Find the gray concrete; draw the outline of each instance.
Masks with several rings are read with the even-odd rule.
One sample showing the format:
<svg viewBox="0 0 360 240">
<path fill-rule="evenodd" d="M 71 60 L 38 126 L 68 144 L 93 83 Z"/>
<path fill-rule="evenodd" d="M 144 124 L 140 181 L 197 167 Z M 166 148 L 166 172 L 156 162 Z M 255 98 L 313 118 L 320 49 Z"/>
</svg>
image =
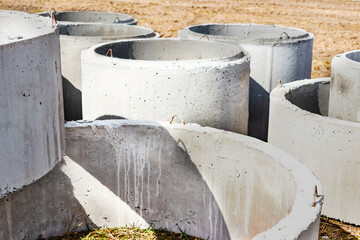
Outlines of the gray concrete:
<svg viewBox="0 0 360 240">
<path fill-rule="evenodd" d="M 118 120 L 87 123 L 67 122 L 67 158 L 51 172 L 42 179 L 18 192 L 0 200 L 0 239 L 36 239 L 40 233 L 44 237 L 65 232 L 74 214 L 74 221 L 79 218 L 79 222 L 84 222 L 84 215 L 90 214 L 87 220 L 89 227 L 104 226 L 110 227 L 133 224 L 145 227 L 149 224 L 156 228 L 162 227 L 179 233 L 179 227 L 187 233 L 208 239 L 317 239 L 321 204 L 312 207 L 313 201 L 322 200 L 314 197 L 315 184 L 321 190 L 321 186 L 309 170 L 292 157 L 269 145 L 242 135 L 191 124 L 186 125 L 139 121 Z M 78 230 L 87 228 L 85 222 Z"/>
<path fill-rule="evenodd" d="M 64 128 L 60 63 L 59 34 L 58 29 L 52 28 L 50 23 L 42 18 L 30 15 L 22 12 L 6 11 L 0 11 L 0 117 L 0 198 L 6 194 L 14 191 L 38 179 L 50 171 L 61 159 L 64 149 Z"/>
<path fill-rule="evenodd" d="M 61 66 L 63 79 L 64 99 L 64 105 L 65 121 L 82 119 L 81 70 L 81 51 L 89 48 L 94 45 L 101 43 L 122 39 L 141 38 L 152 38 L 160 36 L 152 30 L 147 28 L 122 24 L 68 24 L 60 26 Z"/>
<path fill-rule="evenodd" d="M 82 52 L 83 109 L 84 119 L 89 120 L 111 118 L 140 119 L 170 121 L 171 117 L 176 114 L 182 116 L 185 121 L 246 134 L 248 119 L 249 60 L 239 47 L 222 43 L 172 39 L 145 39 L 141 40 L 130 40 L 98 45 Z M 111 48 L 114 56 L 104 56 Z"/>
<path fill-rule="evenodd" d="M 297 158 L 314 172 L 323 185 L 324 193 L 326 197 L 323 210 L 324 215 L 338 219 L 348 222 L 360 225 L 360 217 L 359 213 L 360 209 L 360 191 L 359 187 L 360 177 L 360 166 L 359 162 L 360 156 L 360 123 L 351 122 L 327 117 L 330 82 L 329 78 L 322 79 L 306 80 L 290 83 L 278 88 L 274 89 L 270 97 L 269 143 L 279 148 L 283 149 Z"/>
<path fill-rule="evenodd" d="M 250 75 L 249 122 L 248 135 L 267 141 L 269 110 L 269 94 L 272 89 L 276 87 L 279 81 L 283 83 L 311 77 L 312 52 L 313 44 L 313 35 L 301 29 L 280 26 L 252 24 L 204 24 L 198 25 L 190 26 L 179 32 L 179 37 L 183 39 L 198 39 L 231 43 L 239 45 L 250 54 L 251 60 L 250 67 L 251 71 Z"/>
<path fill-rule="evenodd" d="M 126 14 L 118 13 L 104 12 L 82 11 L 64 11 L 62 12 L 55 12 L 55 17 L 58 23 L 62 25 L 66 24 L 81 23 L 88 23 L 92 24 L 97 23 L 109 23 L 122 24 L 137 25 L 137 20 L 131 16 Z M 37 15 L 44 17 L 50 18 L 50 12 L 44 12 L 42 13 L 38 13 Z"/>
<path fill-rule="evenodd" d="M 331 65 L 331 82 L 329 104 L 329 116 L 335 118 L 356 122 L 360 122 L 360 50 L 358 50 L 336 55 L 333 59 Z"/>
</svg>

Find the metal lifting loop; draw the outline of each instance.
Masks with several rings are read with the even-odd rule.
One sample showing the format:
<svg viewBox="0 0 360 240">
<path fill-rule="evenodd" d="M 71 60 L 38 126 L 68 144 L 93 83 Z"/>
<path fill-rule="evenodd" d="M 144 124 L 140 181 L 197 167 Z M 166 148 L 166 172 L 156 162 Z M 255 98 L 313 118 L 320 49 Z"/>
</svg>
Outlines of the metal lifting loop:
<svg viewBox="0 0 360 240">
<path fill-rule="evenodd" d="M 285 32 L 283 32 L 280 34 L 280 38 L 281 40 L 284 39 L 283 37 L 284 33 L 288 39 L 291 39 L 289 35 Z"/>
<path fill-rule="evenodd" d="M 318 194 L 318 192 L 317 185 L 315 185 L 314 200 L 313 205 L 312 203 L 312 207 L 316 207 L 316 204 L 320 203 L 321 204 L 323 199 L 323 195 Z M 317 198 L 321 198 L 320 200 L 316 201 Z"/>
<path fill-rule="evenodd" d="M 222 23 L 220 24 L 225 24 L 225 21 L 223 19 L 219 18 L 217 21 L 218 24 Z"/>
<path fill-rule="evenodd" d="M 52 20 L 52 28 L 53 28 L 58 24 L 56 19 L 55 16 L 56 10 L 54 8 L 50 8 L 49 10 L 49 14 Z"/>
<path fill-rule="evenodd" d="M 119 17 L 115 17 L 114 22 L 115 23 L 121 22 L 120 21 Z"/>
<path fill-rule="evenodd" d="M 111 58 L 113 58 L 113 54 L 112 49 L 109 49 L 105 55 L 106 56 L 110 53 Z"/>
<path fill-rule="evenodd" d="M 209 41 L 210 40 L 208 35 L 204 34 L 199 40 L 203 39 L 205 36 L 208 40 Z"/>
<path fill-rule="evenodd" d="M 170 122 L 171 125 L 173 121 L 176 116 L 178 116 L 181 120 L 183 125 L 185 125 L 186 124 L 183 119 L 180 115 L 173 115 Z"/>
</svg>

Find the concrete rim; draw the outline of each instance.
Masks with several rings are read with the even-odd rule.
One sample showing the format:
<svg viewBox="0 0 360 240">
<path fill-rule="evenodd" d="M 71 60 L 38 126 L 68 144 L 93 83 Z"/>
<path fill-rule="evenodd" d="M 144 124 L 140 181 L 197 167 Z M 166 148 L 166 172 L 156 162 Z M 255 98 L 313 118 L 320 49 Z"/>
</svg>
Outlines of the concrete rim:
<svg viewBox="0 0 360 240">
<path fill-rule="evenodd" d="M 123 125 L 136 126 L 134 125 L 155 126 L 163 126 L 169 129 L 179 129 L 201 133 L 220 133 L 227 137 L 238 141 L 252 149 L 265 153 L 287 169 L 292 175 L 297 186 L 297 193 L 290 214 L 279 221 L 276 225 L 264 232 L 258 234 L 252 239 L 291 239 L 295 236 L 299 236 L 301 232 L 307 229 L 311 223 L 315 222 L 320 215 L 321 209 L 322 197 L 314 200 L 321 202 L 313 207 L 315 183 L 320 194 L 322 193 L 322 188 L 320 183 L 312 173 L 306 167 L 293 157 L 285 152 L 259 140 L 243 135 L 207 127 L 202 127 L 197 124 L 186 124 L 185 126 L 181 124 L 170 124 L 167 122 L 161 122 L 134 120 L 98 120 L 96 121 L 72 121 L 65 124 L 65 128 L 81 127 L 85 128 L 108 127 L 118 127 Z"/>
<path fill-rule="evenodd" d="M 139 66 L 146 68 L 154 68 L 152 69 L 165 68 L 170 69 L 174 68 L 178 68 L 180 66 L 183 68 L 199 68 L 199 66 L 214 66 L 219 66 L 233 64 L 240 64 L 246 62 L 250 62 L 250 57 L 248 53 L 241 48 L 241 47 L 226 43 L 211 42 L 205 43 L 210 45 L 227 47 L 232 48 L 237 52 L 231 56 L 214 58 L 202 59 L 178 60 L 142 60 L 119 58 L 115 57 L 111 58 L 109 53 L 107 57 L 105 54 L 100 54 L 96 52 L 99 48 L 103 48 L 118 44 L 125 42 L 142 42 L 167 41 L 180 42 L 184 41 L 189 42 L 196 42 L 203 45 L 205 41 L 195 40 L 184 40 L 176 38 L 168 38 L 164 39 L 158 38 L 156 39 L 145 39 L 123 40 L 115 41 L 104 44 L 98 44 L 86 50 L 82 51 L 82 59 L 84 58 L 91 59 L 92 62 L 97 63 L 102 62 L 103 64 L 112 65 L 116 69 L 116 64 L 120 64 L 126 66 L 139 68 Z"/>
<path fill-rule="evenodd" d="M 112 40 L 119 39 L 119 37 L 124 38 L 136 38 L 143 37 L 148 38 L 153 37 L 157 37 L 160 35 L 152 30 L 152 29 L 144 27 L 131 25 L 121 24 L 113 24 L 105 23 L 100 25 L 96 24 L 93 25 L 82 23 L 79 24 L 73 23 L 65 25 L 59 25 L 59 29 L 61 37 L 79 37 L 89 39 L 97 39 L 99 38 Z M 115 33 L 107 35 L 101 35 L 97 34 L 94 30 L 94 25 L 99 28 L 104 29 L 110 29 L 110 28 L 114 29 Z M 136 30 L 138 33 L 129 34 L 129 35 L 121 33 L 122 30 L 126 31 L 127 30 Z M 74 34 L 73 32 L 70 33 L 68 32 L 73 30 L 73 29 L 80 32 Z"/>
<path fill-rule="evenodd" d="M 344 64 L 349 65 L 353 68 L 360 69 L 360 50 L 353 50 L 355 51 L 350 51 L 340 54 L 336 55 L 333 59 L 333 61 L 342 61 Z"/>
<path fill-rule="evenodd" d="M 55 16 L 60 24 L 82 23 L 85 24 L 101 24 L 105 23 L 120 24 L 125 24 L 136 25 L 137 23 L 137 19 L 136 19 L 131 16 L 127 14 L 119 13 L 108 12 L 88 11 L 60 11 L 62 12 L 57 12 L 56 11 Z M 100 21 L 92 22 L 87 20 L 77 21 L 72 21 L 67 19 L 66 15 L 77 15 L 82 17 L 87 14 L 100 14 L 108 16 L 113 16 L 114 20 L 119 17 L 119 21 Z M 44 17 L 50 17 L 49 12 L 43 12 L 35 14 Z M 65 15 L 65 17 L 63 16 L 61 15 Z"/>
<path fill-rule="evenodd" d="M 46 20 L 41 17 L 23 12 L 18 11 L 0 10 L 0 17 L 6 17 L 6 21 L 12 24 L 10 20 L 14 18 L 17 20 L 22 20 L 25 22 L 29 22 L 29 27 L 31 27 L 30 34 L 24 37 L 24 36 L 19 29 L 19 34 L 15 36 L 10 36 L 15 37 L 21 36 L 23 38 L 17 39 L 11 39 L 11 40 L 6 37 L 7 39 L 2 41 L 0 38 L 0 46 L 4 46 L 14 44 L 16 43 L 39 38 L 48 35 L 55 34 L 58 30 L 57 26 L 52 27 L 51 21 Z"/>
<path fill-rule="evenodd" d="M 279 38 L 261 38 L 257 37 L 253 38 L 242 38 L 238 36 L 234 35 L 221 35 L 205 34 L 209 36 L 215 40 L 221 41 L 222 38 L 226 37 L 226 39 L 248 44 L 257 44 L 270 45 L 277 44 L 281 45 L 284 44 L 288 44 L 302 42 L 310 40 L 314 38 L 314 35 L 311 33 L 299 28 L 289 27 L 278 25 L 272 25 L 249 23 L 250 24 L 242 23 L 227 24 L 213 23 L 205 24 L 192 25 L 188 26 L 179 32 L 186 31 L 194 35 L 196 35 L 200 38 L 203 37 L 204 33 L 195 32 L 193 29 L 196 28 L 203 28 L 211 26 L 216 28 L 220 28 L 226 26 L 232 28 L 239 28 L 252 27 L 256 29 L 261 28 L 280 28 Z M 285 32 L 290 31 L 298 32 L 298 34 L 289 38 L 284 39 L 280 39 L 281 36 L 286 37 L 285 33 L 282 36 L 282 32 Z"/>
<path fill-rule="evenodd" d="M 286 97 L 287 94 L 296 89 L 300 88 L 305 85 L 310 85 L 322 83 L 325 84 L 330 84 L 330 78 L 320 78 L 316 79 L 308 79 L 300 80 L 288 83 L 276 88 L 272 91 L 270 95 L 271 101 L 278 103 L 284 107 L 288 110 L 293 112 L 295 111 L 299 114 L 306 118 L 310 118 L 319 121 L 324 121 L 341 126 L 348 126 L 356 128 L 360 128 L 360 123 L 343 120 L 335 118 L 328 117 L 306 111 L 291 103 Z M 353 60 L 348 60 L 351 61 Z"/>
</svg>

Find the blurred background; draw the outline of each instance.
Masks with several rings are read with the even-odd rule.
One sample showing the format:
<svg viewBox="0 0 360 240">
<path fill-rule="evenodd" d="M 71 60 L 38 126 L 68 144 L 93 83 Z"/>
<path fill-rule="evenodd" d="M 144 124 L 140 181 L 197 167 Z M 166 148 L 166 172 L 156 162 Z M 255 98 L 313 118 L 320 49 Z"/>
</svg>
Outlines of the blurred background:
<svg viewBox="0 0 360 240">
<path fill-rule="evenodd" d="M 206 23 L 228 23 L 232 22 L 241 23 L 251 23 L 274 24 L 301 28 L 313 33 L 315 37 L 314 42 L 312 73 L 312 78 L 330 76 L 330 63 L 334 55 L 348 51 L 360 48 L 360 1 L 340 0 L 259 0 L 252 1 L 234 0 L 99 0 L 95 1 L 87 0 L 57 0 L 53 1 L 47 0 L 0 0 L 0 9 L 7 9 L 23 11 L 25 10 L 30 13 L 47 11 L 52 7 L 59 11 L 73 11 L 80 10 L 95 11 L 118 12 L 129 14 L 138 20 L 138 25 L 152 28 L 163 37 L 177 37 L 177 31 L 191 24 Z"/>
</svg>

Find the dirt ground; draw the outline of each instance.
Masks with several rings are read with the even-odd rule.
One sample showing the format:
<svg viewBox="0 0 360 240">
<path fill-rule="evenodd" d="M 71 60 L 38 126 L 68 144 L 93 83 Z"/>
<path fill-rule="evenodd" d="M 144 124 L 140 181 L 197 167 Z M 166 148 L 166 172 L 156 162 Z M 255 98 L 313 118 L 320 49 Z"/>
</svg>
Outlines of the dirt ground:
<svg viewBox="0 0 360 240">
<path fill-rule="evenodd" d="M 138 25 L 147 26 L 160 33 L 162 37 L 176 37 L 179 30 L 191 24 L 206 23 L 210 22 L 229 23 L 233 22 L 275 24 L 302 28 L 314 34 L 315 38 L 314 43 L 312 78 L 330 76 L 330 62 L 334 55 L 348 51 L 360 48 L 360 1 L 342 0 L 254 0 L 250 1 L 236 0 L 96 0 L 52 0 L 0 0 L 0 9 L 23 10 L 25 6 L 27 11 L 31 13 L 43 11 L 48 11 L 49 7 L 54 7 L 57 11 L 72 10 L 91 10 L 127 13 L 138 19 Z"/>
<path fill-rule="evenodd" d="M 25 6 L 27 12 L 31 13 L 44 11 L 48 11 L 50 7 L 54 7 L 57 11 L 82 10 L 103 11 L 127 13 L 138 19 L 138 25 L 149 27 L 160 33 L 162 37 L 177 37 L 177 31 L 191 24 L 208 23 L 253 23 L 274 24 L 301 28 L 313 33 L 315 37 L 314 44 L 312 78 L 330 76 L 330 67 L 331 59 L 337 54 L 356 49 L 360 49 L 360 1 L 342 0 L 254 0 L 250 1 L 236 0 L 111 0 L 99 0 L 95 1 L 87 0 L 17 0 L 0 0 L 0 9 L 9 9 L 23 11 Z M 322 224 L 323 236 L 331 235 L 328 225 L 323 220 Z M 359 228 L 345 227 L 347 231 L 353 232 L 353 236 L 359 236 Z M 327 239 L 352 239 L 349 235 L 349 238 L 341 237 L 331 237 Z"/>
</svg>

